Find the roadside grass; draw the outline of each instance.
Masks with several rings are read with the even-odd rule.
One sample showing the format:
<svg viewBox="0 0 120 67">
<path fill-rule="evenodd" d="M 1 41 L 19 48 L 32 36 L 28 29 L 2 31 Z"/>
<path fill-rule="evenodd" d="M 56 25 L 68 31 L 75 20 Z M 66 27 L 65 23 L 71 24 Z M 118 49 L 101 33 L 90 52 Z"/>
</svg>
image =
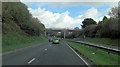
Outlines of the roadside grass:
<svg viewBox="0 0 120 67">
<path fill-rule="evenodd" d="M 77 43 L 68 41 L 64 41 L 66 42 L 71 46 L 73 47 L 85 56 L 87 57 L 95 63 L 95 64 L 100 65 L 120 65 L 118 61 L 119 61 L 120 56 L 119 55 L 110 53 L 109 56 L 107 52 L 100 49 L 95 48 L 93 47 L 89 47 L 89 46 Z M 94 53 L 96 54 L 93 54 Z"/>
<path fill-rule="evenodd" d="M 82 41 L 86 41 L 97 44 L 103 44 L 107 45 L 118 46 L 119 41 L 120 39 L 116 39 L 104 38 L 91 38 L 85 37 L 87 38 L 77 38 L 77 39 Z"/>
<path fill-rule="evenodd" d="M 2 53 L 7 52 L 12 50 L 21 48 L 26 47 L 28 46 L 37 44 L 42 42 L 47 41 L 47 38 L 46 38 L 42 35 L 38 37 L 36 36 L 28 36 L 16 34 L 3 34 L 2 37 Z"/>
</svg>

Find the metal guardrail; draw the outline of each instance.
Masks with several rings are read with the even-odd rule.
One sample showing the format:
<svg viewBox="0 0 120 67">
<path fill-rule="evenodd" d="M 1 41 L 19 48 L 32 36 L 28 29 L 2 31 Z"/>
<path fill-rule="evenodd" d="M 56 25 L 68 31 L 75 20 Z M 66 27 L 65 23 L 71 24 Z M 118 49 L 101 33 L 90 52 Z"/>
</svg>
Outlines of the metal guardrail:
<svg viewBox="0 0 120 67">
<path fill-rule="evenodd" d="M 120 55 L 120 50 L 118 49 L 116 49 L 112 48 L 99 45 L 97 45 L 93 44 L 80 41 L 79 41 L 69 40 L 73 42 L 79 43 L 90 46 L 104 50 L 108 52 L 108 55 L 110 53 L 114 53 Z"/>
</svg>

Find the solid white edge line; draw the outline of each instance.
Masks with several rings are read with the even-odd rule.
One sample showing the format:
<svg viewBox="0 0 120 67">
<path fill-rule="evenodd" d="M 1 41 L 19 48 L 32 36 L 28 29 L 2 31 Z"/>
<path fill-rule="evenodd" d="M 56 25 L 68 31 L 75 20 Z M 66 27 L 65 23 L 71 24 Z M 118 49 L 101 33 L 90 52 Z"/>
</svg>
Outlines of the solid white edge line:
<svg viewBox="0 0 120 67">
<path fill-rule="evenodd" d="M 32 63 L 35 59 L 34 57 L 33 59 L 28 62 L 28 64 Z"/>
<path fill-rule="evenodd" d="M 83 62 L 87 65 L 89 65 L 78 53 L 73 49 L 66 43 L 69 48 L 81 59 L 82 59 Z"/>
</svg>

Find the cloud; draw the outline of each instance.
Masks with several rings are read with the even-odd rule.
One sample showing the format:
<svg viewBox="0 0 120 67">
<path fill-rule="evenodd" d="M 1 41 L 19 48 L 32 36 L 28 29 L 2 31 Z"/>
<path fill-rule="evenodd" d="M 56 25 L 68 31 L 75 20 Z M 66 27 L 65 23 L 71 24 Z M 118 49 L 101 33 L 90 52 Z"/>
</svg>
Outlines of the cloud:
<svg viewBox="0 0 120 67">
<path fill-rule="evenodd" d="M 54 13 L 49 11 L 44 8 L 42 9 L 40 8 L 36 9 L 28 8 L 28 9 L 32 15 L 40 20 L 42 24 L 43 23 L 44 24 L 46 28 L 70 28 L 70 29 L 74 28 L 74 27 L 79 25 L 80 29 L 81 28 L 80 25 L 81 25 L 83 20 L 86 18 L 92 18 L 96 21 L 98 22 L 100 18 L 101 19 L 100 17 L 99 19 L 100 14 L 99 14 L 97 9 L 93 8 L 91 8 L 86 11 L 85 12 L 83 15 L 79 15 L 73 18 L 74 17 L 69 16 L 70 12 L 68 11 L 66 11 L 62 13 Z"/>
<path fill-rule="evenodd" d="M 41 22 L 42 23 L 48 28 L 73 28 L 74 25 L 78 25 L 79 24 L 80 26 L 81 19 L 80 18 L 82 17 L 74 18 L 70 17 L 69 14 L 70 14 L 69 11 L 67 11 L 63 13 L 59 14 L 61 13 L 54 13 L 49 11 L 45 11 L 45 7 L 44 9 L 38 8 L 39 9 L 34 9 L 28 8 L 28 9 L 33 16 L 38 18 Z"/>
<path fill-rule="evenodd" d="M 109 2 L 99 1 L 101 2 L 93 1 L 94 2 L 90 1 L 91 2 L 87 1 L 82 1 L 78 2 L 80 1 L 76 2 L 71 2 L 71 0 L 67 2 L 62 1 L 58 2 L 37 2 L 35 1 L 31 2 L 29 1 L 27 2 L 23 0 L 22 2 L 29 6 L 32 5 L 33 5 L 33 4 L 37 6 L 37 7 L 41 7 L 45 5 L 49 5 L 50 7 L 54 7 L 59 6 L 65 8 L 63 7 L 74 6 L 79 6 L 80 5 L 85 6 L 96 7 L 100 7 L 106 5 L 108 5 L 110 7 L 118 6 L 118 2 L 114 1 L 116 2 L 111 2 L 107 1 Z M 33 3 L 37 3 L 35 4 Z M 65 0 L 65 1 L 66 1 L 67 0 Z M 74 1 L 75 0 L 73 0 L 73 1 Z"/>
<path fill-rule="evenodd" d="M 41 7 L 45 5 L 50 5 L 48 6 L 53 7 L 60 6 L 62 9 L 62 7 L 65 8 L 63 7 L 74 6 L 78 6 L 79 5 L 93 7 L 100 7 L 106 5 L 110 7 L 114 7 L 119 5 L 118 4 L 119 0 L 21 0 L 21 2 L 22 2 L 29 6 L 34 4 L 31 3 L 37 3 L 33 5 L 35 5 L 39 7 Z"/>
<path fill-rule="evenodd" d="M 21 0 L 19 1 L 32 2 L 118 2 L 120 0 Z"/>
<path fill-rule="evenodd" d="M 98 17 L 102 14 L 98 13 L 98 10 L 94 8 L 91 8 L 87 10 L 87 12 L 86 10 L 84 15 L 83 18 L 92 18 L 96 21 L 98 22 L 99 18 Z"/>
</svg>

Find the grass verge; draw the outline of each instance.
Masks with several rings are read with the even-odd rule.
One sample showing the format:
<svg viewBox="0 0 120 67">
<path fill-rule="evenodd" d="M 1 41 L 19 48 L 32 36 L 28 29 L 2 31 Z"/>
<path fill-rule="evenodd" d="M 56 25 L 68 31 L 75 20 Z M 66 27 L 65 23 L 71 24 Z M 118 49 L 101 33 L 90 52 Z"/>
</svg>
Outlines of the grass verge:
<svg viewBox="0 0 120 67">
<path fill-rule="evenodd" d="M 104 38 L 89 38 L 85 37 L 87 38 L 77 38 L 77 39 L 82 41 L 86 41 L 97 44 L 103 44 L 107 45 L 118 46 L 119 41 L 120 39 L 116 39 Z"/>
<path fill-rule="evenodd" d="M 120 56 L 115 54 L 110 53 L 109 56 L 107 52 L 100 49 L 97 49 L 93 47 L 89 47 L 89 46 L 77 43 L 68 41 L 64 41 L 67 43 L 71 46 L 75 48 L 74 49 L 78 50 L 78 51 L 91 60 L 96 64 L 99 65 L 119 65 L 120 67 L 119 61 L 118 63 Z"/>
<path fill-rule="evenodd" d="M 28 36 L 16 34 L 3 34 L 2 37 L 2 53 L 10 51 L 16 49 L 26 47 L 32 45 L 36 45 L 34 44 L 40 43 L 48 40 L 46 39 L 48 38 L 46 38 L 42 35 L 38 37 L 36 36 Z"/>
</svg>

